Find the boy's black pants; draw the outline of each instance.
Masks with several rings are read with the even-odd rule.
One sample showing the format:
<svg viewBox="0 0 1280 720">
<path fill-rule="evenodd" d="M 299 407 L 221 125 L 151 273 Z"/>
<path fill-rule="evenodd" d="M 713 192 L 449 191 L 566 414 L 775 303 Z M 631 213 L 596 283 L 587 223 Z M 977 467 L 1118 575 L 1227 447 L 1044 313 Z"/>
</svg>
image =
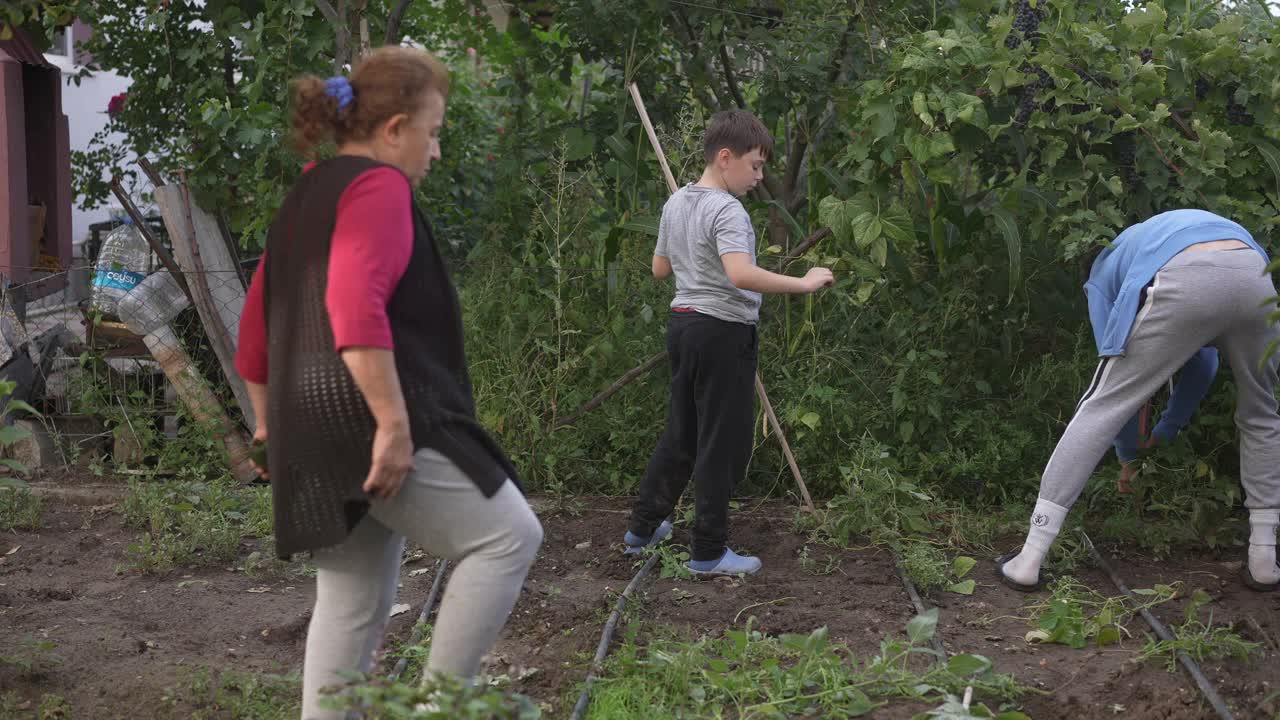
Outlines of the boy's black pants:
<svg viewBox="0 0 1280 720">
<path fill-rule="evenodd" d="M 672 513 L 691 476 L 694 481 L 695 518 L 692 554 L 694 560 L 717 560 L 727 547 L 729 500 L 735 485 L 743 479 L 752 453 L 755 405 L 754 380 L 757 364 L 757 334 L 755 326 L 724 321 L 695 312 L 673 312 L 667 326 L 667 344 L 672 381 L 668 423 L 642 478 L 630 521 L 630 531 L 646 538 Z"/>
</svg>

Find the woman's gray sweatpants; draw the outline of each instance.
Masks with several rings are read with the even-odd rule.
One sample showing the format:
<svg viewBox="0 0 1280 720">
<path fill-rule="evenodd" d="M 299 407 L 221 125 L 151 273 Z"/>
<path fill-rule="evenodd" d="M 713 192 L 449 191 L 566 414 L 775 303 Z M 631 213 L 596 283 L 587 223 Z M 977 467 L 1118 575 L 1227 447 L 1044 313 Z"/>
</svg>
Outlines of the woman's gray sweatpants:
<svg viewBox="0 0 1280 720">
<path fill-rule="evenodd" d="M 1280 331 L 1266 320 L 1276 291 L 1260 254 L 1252 249 L 1231 250 L 1185 251 L 1174 257 L 1158 272 L 1130 332 L 1125 355 L 1102 358 L 1091 383 L 1044 470 L 1038 497 L 1070 509 L 1122 426 L 1199 348 L 1214 344 L 1231 367 L 1237 389 L 1236 427 L 1239 435 L 1241 476 L 1248 509 L 1280 508 L 1280 422 L 1275 394 L 1278 355 L 1261 362 L 1270 341 L 1280 335 Z"/>
<path fill-rule="evenodd" d="M 344 673 L 369 671 L 382 639 L 397 588 L 405 536 L 421 546 L 428 554 L 455 562 L 443 595 L 433 632 L 427 670 L 469 679 L 478 672 L 482 656 L 495 642 L 513 607 L 542 540 L 542 527 L 520 491 L 509 481 L 492 497 L 486 498 L 470 478 L 439 452 L 424 448 L 414 455 L 414 466 L 396 496 L 388 502 L 376 502 L 342 545 L 314 552 L 317 575 L 317 596 L 305 647 L 302 720 L 342 720 L 346 713 L 321 708 L 321 689 L 345 684 Z"/>
</svg>

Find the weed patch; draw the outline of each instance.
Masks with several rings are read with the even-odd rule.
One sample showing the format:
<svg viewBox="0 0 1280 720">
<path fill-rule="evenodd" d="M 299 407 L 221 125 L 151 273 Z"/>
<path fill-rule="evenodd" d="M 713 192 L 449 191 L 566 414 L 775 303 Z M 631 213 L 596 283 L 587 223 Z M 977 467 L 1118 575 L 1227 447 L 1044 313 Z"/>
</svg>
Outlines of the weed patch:
<svg viewBox="0 0 1280 720">
<path fill-rule="evenodd" d="M 1207 622 L 1202 622 L 1198 617 L 1199 610 L 1213 601 L 1208 594 L 1198 588 L 1190 599 L 1184 611 L 1184 622 L 1172 629 L 1174 640 L 1159 640 L 1150 636 L 1137 659 L 1141 662 L 1162 659 L 1168 671 L 1176 671 L 1178 653 L 1183 652 L 1198 662 L 1227 659 L 1245 661 L 1260 649 L 1260 644 L 1247 641 L 1228 627 L 1214 625 L 1211 611 Z"/>
<path fill-rule="evenodd" d="M 238 556 L 241 540 L 246 537 L 264 537 L 271 533 L 270 497 L 267 488 L 239 488 L 230 477 L 224 475 L 209 481 L 176 480 L 164 482 L 131 480 L 122 508 L 127 525 L 142 531 L 141 537 L 127 551 L 131 568 L 145 572 L 166 572 L 178 567 L 195 567 L 231 564 Z"/>
<path fill-rule="evenodd" d="M 410 682 L 389 682 L 385 680 L 356 681 L 344 692 L 329 698 L 326 702 L 335 709 L 364 710 L 368 717 L 385 718 L 413 718 L 417 720 L 536 720 L 542 717 L 541 710 L 529 698 L 482 683 L 466 686 L 452 678 L 430 678 L 421 684 L 416 681 L 416 675 L 405 675 L 414 679 Z"/>
<path fill-rule="evenodd" d="M 204 667 L 193 672 L 184 688 L 171 688 L 166 691 L 164 702 L 175 710 L 184 704 L 191 706 L 191 720 L 283 720 L 299 717 L 300 680 L 296 672 L 286 675 L 256 674 L 227 669 L 215 673 Z"/>
<path fill-rule="evenodd" d="M 945 699 L 947 695 L 962 694 L 967 686 L 987 698 L 1010 701 L 1027 691 L 1011 677 L 995 673 L 990 661 L 980 655 L 953 655 L 945 665 L 918 671 L 911 658 L 934 653 L 926 646 L 936 629 L 936 610 L 910 621 L 905 637 L 886 637 L 877 656 L 860 662 L 847 647 L 830 642 L 825 627 L 806 635 L 767 636 L 751 628 L 753 617 L 744 630 L 730 630 L 716 638 L 704 637 L 691 642 L 661 628 L 656 636 L 641 643 L 639 623 L 630 627 L 625 640 L 607 663 L 605 675 L 593 689 L 589 717 L 625 720 L 656 717 L 689 718 L 716 718 L 855 717 L 865 715 L 895 699 L 914 700 Z"/>
<path fill-rule="evenodd" d="M 25 530 L 35 530 L 40 528 L 42 524 L 44 506 L 43 499 L 33 493 L 29 489 L 16 487 L 0 487 L 0 531 L 7 532 L 20 529 Z"/>
<path fill-rule="evenodd" d="M 1118 643 L 1130 634 L 1124 625 L 1141 609 L 1147 609 L 1175 599 L 1178 592 L 1178 585 L 1159 585 L 1150 589 L 1135 589 L 1134 593 L 1144 599 L 1138 604 L 1123 595 L 1110 597 L 1103 596 L 1070 576 L 1063 576 L 1050 585 L 1050 597 L 1029 606 L 1031 613 L 1030 621 L 1036 628 L 1027 635 L 1029 641 L 1063 644 L 1075 648 L 1082 648 L 1091 644 L 1102 646 Z"/>
</svg>

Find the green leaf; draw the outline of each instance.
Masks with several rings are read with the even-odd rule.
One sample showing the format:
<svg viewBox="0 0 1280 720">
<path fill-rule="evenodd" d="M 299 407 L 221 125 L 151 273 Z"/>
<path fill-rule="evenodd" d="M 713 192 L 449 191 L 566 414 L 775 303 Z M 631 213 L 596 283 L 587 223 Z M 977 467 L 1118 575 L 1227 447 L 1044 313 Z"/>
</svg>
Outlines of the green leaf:
<svg viewBox="0 0 1280 720">
<path fill-rule="evenodd" d="M 1116 134 L 1138 128 L 1140 125 L 1136 119 L 1131 114 L 1125 113 L 1116 120 L 1112 127 L 1112 133 Z"/>
<path fill-rule="evenodd" d="M 604 143 L 613 154 L 615 158 L 630 169 L 635 170 L 635 148 L 616 134 L 605 138 Z"/>
<path fill-rule="evenodd" d="M 907 628 L 908 637 L 912 645 L 919 645 L 932 639 L 935 633 L 938 622 L 939 612 L 937 608 L 932 608 L 924 613 L 916 616 L 908 623 Z"/>
<path fill-rule="evenodd" d="M 820 417 L 817 413 L 811 412 L 807 412 L 800 418 L 800 422 L 807 426 L 812 430 L 816 430 L 820 422 Z"/>
<path fill-rule="evenodd" d="M 625 230 L 641 232 L 656 238 L 659 233 L 659 227 L 660 217 L 648 215 L 650 216 L 636 216 L 620 225 Z"/>
<path fill-rule="evenodd" d="M 1254 144 L 1264 161 L 1271 171 L 1276 181 L 1276 186 L 1277 196 L 1280 196 L 1280 150 L 1277 150 L 1275 146 L 1261 139 L 1255 139 Z"/>
<path fill-rule="evenodd" d="M 1009 265 L 1009 299 L 1011 302 L 1021 281 L 1021 241 L 1016 221 L 1008 211 L 1000 207 L 996 207 L 991 209 L 991 214 L 1005 239 Z"/>
<path fill-rule="evenodd" d="M 865 281 L 860 283 L 855 293 L 855 297 L 858 303 L 865 303 L 871 295 L 875 286 L 873 282 Z M 1280 339 L 1274 342 L 1280 343 Z"/>
<path fill-rule="evenodd" d="M 887 101 L 881 101 L 867 107 L 863 113 L 863 118 L 871 121 L 871 128 L 877 140 L 885 138 L 892 134 L 896 126 L 897 114 L 893 105 Z"/>
<path fill-rule="evenodd" d="M 951 592 L 963 595 L 972 595 L 976 586 L 976 582 L 972 578 L 961 582 L 950 585 L 947 589 Z"/>
<path fill-rule="evenodd" d="M 797 239 L 803 239 L 806 234 L 804 230 L 799 224 L 792 214 L 787 210 L 785 205 L 776 200 L 771 200 L 767 203 L 774 207 Z"/>
<path fill-rule="evenodd" d="M 819 223 L 831 230 L 837 241 L 849 240 L 850 235 L 850 228 L 846 211 L 846 202 L 834 196 L 827 196 L 819 202 Z"/>
<path fill-rule="evenodd" d="M 976 564 L 976 560 L 968 556 L 958 556 L 953 560 L 952 569 L 953 574 L 958 578 L 962 578 L 969 573 Z"/>
<path fill-rule="evenodd" d="M 887 261 L 887 242 L 883 236 L 879 236 L 873 243 L 871 249 L 872 258 L 877 262 L 879 266 L 884 267 Z"/>
<path fill-rule="evenodd" d="M 0 477 L 0 488 L 7 488 L 24 489 L 29 488 L 29 484 L 21 479 L 13 477 Z"/>
<path fill-rule="evenodd" d="M 1166 11 L 1157 3 L 1151 3 L 1139 8 L 1135 8 L 1124 17 L 1123 24 L 1135 31 L 1152 34 L 1164 28 L 1167 17 Z"/>
<path fill-rule="evenodd" d="M 596 138 L 578 127 L 570 127 L 565 131 L 564 138 L 566 146 L 565 160 L 571 162 L 583 159 L 590 156 L 595 150 Z"/>
<path fill-rule="evenodd" d="M 983 673 L 992 668 L 992 662 L 983 656 L 968 654 L 958 654 L 950 658 L 947 668 L 949 672 L 962 677 Z"/>
<path fill-rule="evenodd" d="M 914 224 L 910 215 L 901 205 L 893 204 L 879 216 L 883 232 L 899 244 L 910 246 L 915 244 L 916 238 Z"/>
<path fill-rule="evenodd" d="M 6 467 L 23 474 L 29 474 L 30 470 L 24 463 L 13 459 L 0 459 L 0 466 Z"/>
<path fill-rule="evenodd" d="M 910 441 L 914 434 L 914 423 L 909 420 L 901 422 L 898 427 L 899 435 L 905 443 Z"/>
<path fill-rule="evenodd" d="M 1115 644 L 1121 640 L 1121 634 L 1118 628 L 1114 627 L 1105 627 L 1099 631 L 1096 637 L 1096 641 L 1098 645 L 1103 646 Z"/>
<path fill-rule="evenodd" d="M 27 438 L 31 436 L 31 431 L 24 427 L 13 425 L 0 428 L 0 447 L 8 446 Z"/>
<path fill-rule="evenodd" d="M 7 405 L 7 412 L 16 410 L 28 413 L 39 418 L 42 414 L 28 403 L 20 399 L 10 399 Z"/>
</svg>

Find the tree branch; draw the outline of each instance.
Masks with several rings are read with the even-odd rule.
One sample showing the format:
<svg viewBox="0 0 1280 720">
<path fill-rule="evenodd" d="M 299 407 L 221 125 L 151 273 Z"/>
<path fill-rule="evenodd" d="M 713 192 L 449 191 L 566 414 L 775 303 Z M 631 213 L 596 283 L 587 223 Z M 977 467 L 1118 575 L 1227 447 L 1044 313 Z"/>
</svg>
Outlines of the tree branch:
<svg viewBox="0 0 1280 720">
<path fill-rule="evenodd" d="M 399 44 L 400 29 L 403 19 L 412 0 L 399 0 L 389 16 L 384 40 L 384 44 Z"/>
<path fill-rule="evenodd" d="M 798 259 L 819 242 L 832 234 L 832 231 L 828 228 L 822 228 L 813 233 L 790 252 L 781 259 L 779 265 L 780 271 L 784 270 L 793 262 Z"/>
<path fill-rule="evenodd" d="M 341 26 L 343 23 L 337 12 L 328 0 L 314 0 L 317 6 L 325 17 L 335 26 Z"/>
<path fill-rule="evenodd" d="M 715 76 L 709 63 L 702 57 L 701 45 L 695 38 L 692 25 L 683 10 L 673 9 L 672 11 L 677 20 L 676 24 L 677 30 L 683 34 L 682 40 L 690 47 L 691 60 L 700 65 L 707 79 L 706 84 L 715 100 L 715 105 L 706 105 L 713 112 L 723 109 L 728 105 L 719 85 L 715 80 Z M 706 104 L 704 95 L 700 99 Z"/>
<path fill-rule="evenodd" d="M 634 380 L 649 372 L 667 358 L 667 351 L 662 351 L 649 358 L 642 364 L 626 372 L 606 389 L 591 399 L 578 410 L 554 423 L 553 430 L 558 429 L 571 425 L 583 416 L 596 408 L 612 395 Z"/>
<path fill-rule="evenodd" d="M 741 92 L 734 74 L 733 67 L 725 42 L 725 35 L 722 27 L 720 37 L 719 53 L 726 81 L 728 88 L 738 107 L 744 109 L 746 108 L 746 103 Z"/>
</svg>

